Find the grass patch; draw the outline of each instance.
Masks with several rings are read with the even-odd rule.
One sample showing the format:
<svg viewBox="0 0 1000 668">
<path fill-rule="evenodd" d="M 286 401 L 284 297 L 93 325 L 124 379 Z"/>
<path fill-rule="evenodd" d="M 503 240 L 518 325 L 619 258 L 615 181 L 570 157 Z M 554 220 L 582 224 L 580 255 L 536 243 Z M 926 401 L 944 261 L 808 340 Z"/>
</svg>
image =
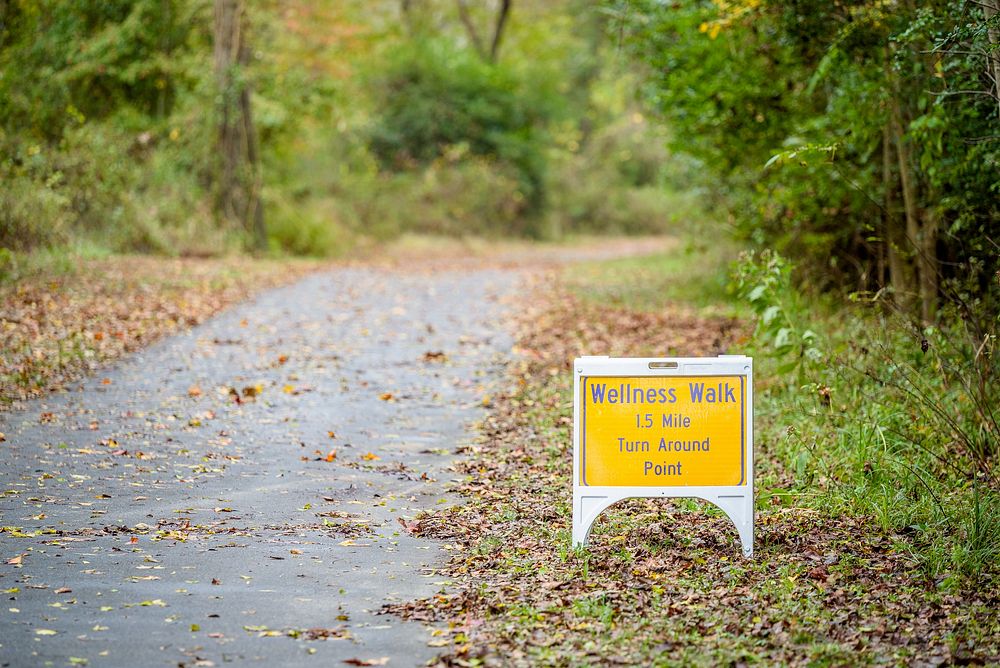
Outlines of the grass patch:
<svg viewBox="0 0 1000 668">
<path fill-rule="evenodd" d="M 728 286 L 728 269 L 738 256 L 738 252 L 729 243 L 707 246 L 685 240 L 667 251 L 650 255 L 574 265 L 566 269 L 564 280 L 570 289 L 588 302 L 641 311 L 658 311 L 671 304 L 684 304 L 693 306 L 705 312 L 738 316 L 747 312 L 733 298 Z"/>
</svg>

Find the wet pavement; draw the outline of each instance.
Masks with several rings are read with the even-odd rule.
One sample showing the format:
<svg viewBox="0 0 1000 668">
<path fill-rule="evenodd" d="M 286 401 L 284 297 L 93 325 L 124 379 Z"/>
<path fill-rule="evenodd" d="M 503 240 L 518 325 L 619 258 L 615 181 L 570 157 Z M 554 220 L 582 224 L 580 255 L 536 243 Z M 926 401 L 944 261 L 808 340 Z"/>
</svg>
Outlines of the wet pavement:
<svg viewBox="0 0 1000 668">
<path fill-rule="evenodd" d="M 453 546 L 408 535 L 398 519 L 413 518 L 423 509 L 456 502 L 446 494 L 457 449 L 475 438 L 474 429 L 512 344 L 502 325 L 520 276 L 516 271 L 495 269 L 419 272 L 345 268 L 315 275 L 230 310 L 187 333 L 166 340 L 84 381 L 77 390 L 28 403 L 22 410 L 0 415 L 0 519 L 0 666 L 220 666 L 228 663 L 321 666 L 357 659 L 361 665 L 419 666 L 439 652 L 433 627 L 377 613 L 385 603 L 432 595 L 445 584 L 436 572 Z"/>
</svg>

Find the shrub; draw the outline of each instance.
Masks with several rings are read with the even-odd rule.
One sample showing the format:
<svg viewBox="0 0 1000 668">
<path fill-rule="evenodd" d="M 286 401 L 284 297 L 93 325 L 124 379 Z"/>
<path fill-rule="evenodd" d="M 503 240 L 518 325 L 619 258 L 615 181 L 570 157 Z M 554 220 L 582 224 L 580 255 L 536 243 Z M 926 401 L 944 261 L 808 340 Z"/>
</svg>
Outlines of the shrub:
<svg viewBox="0 0 1000 668">
<path fill-rule="evenodd" d="M 502 66 L 485 63 L 470 51 L 456 48 L 441 41 L 420 41 L 397 50 L 392 53 L 383 73 L 375 78 L 378 112 L 370 131 L 370 148 L 385 167 L 398 171 L 426 165 L 459 147 L 474 156 L 490 158 L 509 165 L 516 170 L 523 211 L 532 214 L 540 213 L 545 201 L 545 127 L 552 110 L 529 93 L 528 85 Z"/>
<path fill-rule="evenodd" d="M 758 412 L 764 417 L 759 440 L 777 450 L 805 497 L 819 499 L 826 508 L 850 508 L 870 516 L 899 535 L 900 544 L 912 552 L 931 577 L 952 582 L 995 575 L 1000 551 L 1000 495 L 996 470 L 998 454 L 1000 390 L 995 382 L 1000 370 L 995 350 L 999 321 L 988 300 L 951 302 L 943 324 L 924 328 L 870 298 L 832 311 L 817 299 L 807 299 L 790 285 L 791 264 L 773 253 L 744 257 L 735 277 L 739 294 L 759 316 L 754 350 L 758 359 Z"/>
</svg>

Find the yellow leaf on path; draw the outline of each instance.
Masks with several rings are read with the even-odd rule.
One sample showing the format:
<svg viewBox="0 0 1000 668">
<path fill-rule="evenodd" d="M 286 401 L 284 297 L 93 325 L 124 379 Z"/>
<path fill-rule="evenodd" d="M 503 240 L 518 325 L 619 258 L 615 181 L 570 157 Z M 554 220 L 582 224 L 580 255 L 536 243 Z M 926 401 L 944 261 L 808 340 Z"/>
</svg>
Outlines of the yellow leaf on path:
<svg viewBox="0 0 1000 668">
<path fill-rule="evenodd" d="M 371 452 L 369 452 L 361 456 L 361 459 L 368 461 L 376 461 L 381 459 L 381 457 Z"/>
<path fill-rule="evenodd" d="M 283 386 L 283 392 L 287 394 L 291 394 L 295 391 L 295 387 L 293 385 L 287 384 Z"/>
<path fill-rule="evenodd" d="M 392 392 L 387 392 L 380 395 L 380 399 L 387 402 L 396 400 Z"/>
<path fill-rule="evenodd" d="M 340 546 L 353 546 L 364 547 L 371 546 L 371 543 L 367 544 L 357 543 L 352 539 L 347 539 L 339 543 Z"/>
<path fill-rule="evenodd" d="M 57 634 L 57 631 L 49 629 L 36 629 L 35 632 L 36 635 L 45 636 L 52 636 Z"/>
</svg>

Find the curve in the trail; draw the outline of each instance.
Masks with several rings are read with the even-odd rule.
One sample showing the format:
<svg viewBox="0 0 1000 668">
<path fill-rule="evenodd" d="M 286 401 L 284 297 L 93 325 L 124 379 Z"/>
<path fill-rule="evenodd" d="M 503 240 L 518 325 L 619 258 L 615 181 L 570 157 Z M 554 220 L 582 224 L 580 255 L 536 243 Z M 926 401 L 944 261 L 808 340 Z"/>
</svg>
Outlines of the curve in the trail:
<svg viewBox="0 0 1000 668">
<path fill-rule="evenodd" d="M 183 335 L 173 337 L 84 382 L 79 390 L 30 403 L 22 411 L 1 416 L 0 481 L 0 666 L 70 665 L 219 666 L 232 662 L 274 665 L 329 665 L 347 659 L 389 659 L 388 665 L 418 665 L 436 653 L 429 627 L 375 614 L 387 602 L 432 595 L 441 584 L 434 571 L 450 546 L 408 535 L 398 520 L 451 500 L 444 494 L 456 448 L 473 436 L 468 428 L 481 416 L 484 387 L 498 376 L 498 359 L 511 350 L 503 328 L 504 300 L 515 292 L 517 273 L 489 269 L 414 273 L 355 268 L 318 274 L 233 309 Z"/>
</svg>

